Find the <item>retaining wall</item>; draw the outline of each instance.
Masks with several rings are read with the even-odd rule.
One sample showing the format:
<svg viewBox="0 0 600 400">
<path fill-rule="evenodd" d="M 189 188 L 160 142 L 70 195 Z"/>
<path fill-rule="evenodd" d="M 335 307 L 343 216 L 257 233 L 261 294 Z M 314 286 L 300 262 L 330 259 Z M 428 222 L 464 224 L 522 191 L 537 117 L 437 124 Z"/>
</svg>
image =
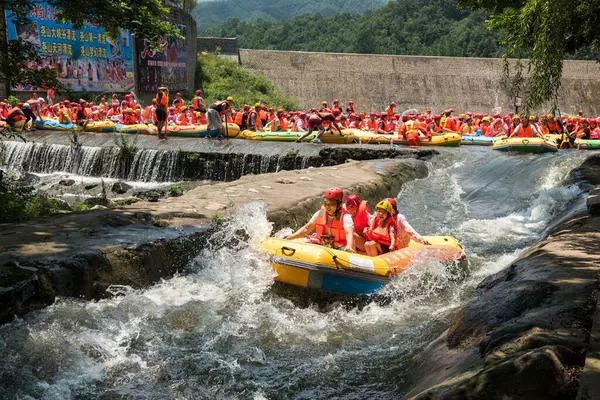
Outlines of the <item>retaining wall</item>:
<svg viewBox="0 0 600 400">
<path fill-rule="evenodd" d="M 514 110 L 513 100 L 501 87 L 502 59 L 378 55 L 300 52 L 240 49 L 240 62 L 243 67 L 266 76 L 289 95 L 295 97 L 303 107 L 316 106 L 324 99 L 340 98 L 343 103 L 352 98 L 361 110 L 382 110 L 392 99 L 398 103 L 398 110 L 431 108 L 436 112 L 451 106 L 458 111 L 488 112 L 498 107 L 504 112 Z M 565 61 L 563 82 L 559 104 L 562 112 L 573 112 L 581 108 L 586 114 L 600 115 L 600 64 L 592 61 Z"/>
</svg>

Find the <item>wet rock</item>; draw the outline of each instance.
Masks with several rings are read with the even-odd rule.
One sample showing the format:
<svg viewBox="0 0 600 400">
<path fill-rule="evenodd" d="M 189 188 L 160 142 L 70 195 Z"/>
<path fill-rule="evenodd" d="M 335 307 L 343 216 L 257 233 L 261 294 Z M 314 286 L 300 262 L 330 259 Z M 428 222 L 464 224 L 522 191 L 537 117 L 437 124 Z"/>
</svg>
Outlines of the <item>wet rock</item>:
<svg viewBox="0 0 600 400">
<path fill-rule="evenodd" d="M 520 316 L 523 312 L 540 304 L 555 288 L 551 283 L 527 280 L 512 282 L 514 266 L 492 279 L 485 280 L 478 289 L 484 289 L 478 297 L 454 315 L 448 330 L 448 347 L 453 348 L 464 342 L 479 343 L 485 334 L 507 321 Z"/>
<path fill-rule="evenodd" d="M 71 211 L 71 207 L 68 202 L 63 199 L 57 198 L 55 198 L 56 204 L 60 211 Z"/>
<path fill-rule="evenodd" d="M 134 193 L 134 197 L 136 197 L 144 199 L 151 202 L 155 202 L 159 201 L 160 198 L 165 196 L 166 194 L 167 193 L 163 190 L 155 189 L 151 190 L 143 191 L 138 191 Z"/>
<path fill-rule="evenodd" d="M 543 348 L 528 352 L 516 358 L 505 360 L 494 365 L 483 368 L 474 375 L 466 374 L 451 383 L 443 384 L 433 388 L 412 398 L 413 400 L 454 399 L 474 400 L 479 399 L 560 399 L 575 398 L 576 386 L 571 382 L 570 373 L 559 358 L 560 349 L 548 346 Z"/>
<path fill-rule="evenodd" d="M 593 185 L 600 185 L 600 154 L 594 154 L 586 159 L 580 167 L 573 171 L 572 175 L 574 174 L 582 179 L 587 181 Z"/>
<path fill-rule="evenodd" d="M 204 207 L 207 210 L 211 211 L 215 211 L 224 210 L 226 207 L 226 205 L 219 203 L 214 202 L 210 203 Z"/>
<path fill-rule="evenodd" d="M 108 209 L 108 207 L 101 205 L 96 205 L 92 207 L 89 209 L 93 211 L 98 210 L 104 210 Z"/>
<path fill-rule="evenodd" d="M 285 184 L 293 184 L 296 183 L 292 180 L 287 178 L 281 178 L 276 180 L 276 183 Z"/>
<path fill-rule="evenodd" d="M 65 186 L 71 186 L 75 184 L 75 180 L 73 179 L 61 179 L 58 183 L 58 185 Z"/>
<path fill-rule="evenodd" d="M 110 206 L 111 202 L 109 199 L 102 197 L 91 197 L 84 200 L 84 203 L 90 207 L 95 207 L 93 206 L 100 205 L 106 207 Z"/>
<path fill-rule="evenodd" d="M 161 194 L 157 191 L 147 191 L 145 195 L 146 199 L 150 202 L 158 202 L 161 196 Z"/>
<path fill-rule="evenodd" d="M 99 184 L 97 183 L 94 183 L 86 185 L 84 187 L 85 190 L 91 190 L 99 186 Z"/>
<path fill-rule="evenodd" d="M 141 199 L 137 197 L 127 197 L 125 198 L 120 198 L 112 199 L 113 202 L 116 206 L 121 207 L 133 204 L 137 202 L 141 201 Z"/>
<path fill-rule="evenodd" d="M 23 179 L 26 183 L 31 185 L 34 184 L 38 183 L 40 180 L 40 179 L 37 175 L 30 173 L 26 173 L 23 175 Z"/>
<path fill-rule="evenodd" d="M 587 204 L 588 212 L 592 215 L 600 215 L 600 186 L 597 186 L 597 187 L 590 191 L 590 192 L 587 199 Z"/>
<path fill-rule="evenodd" d="M 132 189 L 132 186 L 127 184 L 123 182 L 116 182 L 111 186 L 111 191 L 118 194 L 123 194 Z"/>
</svg>

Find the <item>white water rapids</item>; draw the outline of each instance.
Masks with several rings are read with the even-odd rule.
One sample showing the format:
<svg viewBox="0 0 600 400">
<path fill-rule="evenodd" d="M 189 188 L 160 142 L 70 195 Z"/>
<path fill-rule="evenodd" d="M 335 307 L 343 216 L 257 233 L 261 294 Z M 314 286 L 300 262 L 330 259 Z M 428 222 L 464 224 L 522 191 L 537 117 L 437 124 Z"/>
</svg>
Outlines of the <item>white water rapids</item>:
<svg viewBox="0 0 600 400">
<path fill-rule="evenodd" d="M 243 228 L 250 238 L 236 248 L 207 249 L 194 262 L 185 275 L 176 276 L 144 290 L 113 288 L 114 297 L 94 302 L 74 299 L 60 299 L 52 306 L 0 327 L 0 398 L 41 399 L 332 399 L 401 398 L 413 355 L 443 331 L 453 311 L 467 300 L 478 281 L 508 265 L 522 250 L 543 236 L 545 229 L 579 199 L 582 191 L 576 184 L 564 185 L 569 172 L 585 159 L 583 151 L 544 155 L 504 155 L 485 148 L 465 148 L 444 152 L 430 163 L 430 177 L 408 183 L 398 195 L 399 207 L 416 229 L 424 234 L 454 234 L 465 246 L 470 262 L 463 279 L 437 265 L 425 263 L 417 265 L 384 289 L 390 300 L 384 304 L 375 302 L 356 308 L 335 301 L 324 307 L 314 304 L 303 305 L 271 289 L 273 272 L 253 248 L 272 231 L 262 206 L 256 203 L 241 211 L 214 241 L 235 236 L 235 229 Z"/>
</svg>

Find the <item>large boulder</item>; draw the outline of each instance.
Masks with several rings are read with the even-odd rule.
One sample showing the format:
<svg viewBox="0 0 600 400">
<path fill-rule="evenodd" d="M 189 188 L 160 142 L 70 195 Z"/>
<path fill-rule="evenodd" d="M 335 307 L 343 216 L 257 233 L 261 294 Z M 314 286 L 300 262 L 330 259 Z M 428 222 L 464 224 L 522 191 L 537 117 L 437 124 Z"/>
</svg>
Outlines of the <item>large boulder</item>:
<svg viewBox="0 0 600 400">
<path fill-rule="evenodd" d="M 119 182 L 115 182 L 112 186 L 111 191 L 118 194 L 123 194 L 132 189 L 132 186 L 120 181 Z"/>
</svg>

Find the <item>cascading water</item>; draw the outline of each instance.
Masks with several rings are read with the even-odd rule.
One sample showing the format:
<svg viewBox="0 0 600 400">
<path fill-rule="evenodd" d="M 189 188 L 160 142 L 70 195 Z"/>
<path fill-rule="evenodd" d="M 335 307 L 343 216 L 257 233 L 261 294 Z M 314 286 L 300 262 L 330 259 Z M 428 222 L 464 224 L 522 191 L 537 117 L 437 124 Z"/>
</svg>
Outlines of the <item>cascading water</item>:
<svg viewBox="0 0 600 400">
<path fill-rule="evenodd" d="M 401 210 L 422 234 L 455 234 L 465 246 L 470 260 L 469 277 L 461 281 L 442 267 L 420 262 L 384 289 L 391 300 L 387 304 L 371 303 L 359 309 L 333 302 L 324 310 L 316 305 L 301 306 L 271 290 L 272 273 L 265 261 L 253 248 L 271 231 L 262 205 L 253 204 L 238 212 L 233 221 L 213 238 L 215 244 L 235 238 L 243 240 L 238 247 L 207 249 L 189 267 L 187 274 L 174 277 L 145 290 L 113 288 L 114 297 L 96 302 L 62 299 L 50 307 L 0 327 L 0 351 L 4 357 L 0 367 L 0 398 L 84 399 L 91 398 L 165 399 L 234 398 L 246 399 L 401 398 L 414 355 L 444 330 L 452 311 L 466 300 L 474 284 L 512 261 L 521 250 L 539 238 L 552 220 L 558 217 L 581 195 L 580 187 L 562 185 L 568 172 L 583 161 L 583 153 L 536 156 L 511 156 L 476 148 L 444 153 L 432 161 L 430 177 L 407 184 L 398 197 Z M 237 238 L 240 227 L 250 236 Z"/>
<path fill-rule="evenodd" d="M 282 168 L 289 169 L 297 169 L 321 165 L 319 156 L 302 156 L 294 154 L 257 154 L 253 155 L 220 153 L 189 153 L 179 150 L 162 150 L 139 148 L 132 154 L 123 154 L 117 146 L 96 147 L 12 141 L 6 141 L 0 149 L 3 161 L 9 168 L 20 171 L 38 173 L 50 173 L 59 172 L 87 176 L 125 179 L 130 181 L 155 182 L 170 182 L 184 180 L 207 180 L 230 181 L 238 179 L 243 175 L 276 172 Z"/>
</svg>

